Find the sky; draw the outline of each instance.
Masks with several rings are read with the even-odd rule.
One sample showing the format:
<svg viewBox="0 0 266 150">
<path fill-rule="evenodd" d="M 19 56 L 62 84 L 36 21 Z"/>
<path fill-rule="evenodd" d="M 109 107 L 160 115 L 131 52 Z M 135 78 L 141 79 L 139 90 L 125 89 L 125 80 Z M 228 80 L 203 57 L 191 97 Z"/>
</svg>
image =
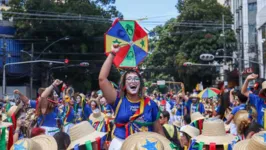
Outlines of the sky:
<svg viewBox="0 0 266 150">
<path fill-rule="evenodd" d="M 153 29 L 156 25 L 164 24 L 166 21 L 172 18 L 176 18 L 178 14 L 177 10 L 175 6 L 177 4 L 177 0 L 116 0 L 115 5 L 119 11 L 123 14 L 125 20 L 136 20 L 147 17 L 149 19 L 142 21 L 140 21 L 141 26 L 146 28 L 149 30 Z"/>
</svg>

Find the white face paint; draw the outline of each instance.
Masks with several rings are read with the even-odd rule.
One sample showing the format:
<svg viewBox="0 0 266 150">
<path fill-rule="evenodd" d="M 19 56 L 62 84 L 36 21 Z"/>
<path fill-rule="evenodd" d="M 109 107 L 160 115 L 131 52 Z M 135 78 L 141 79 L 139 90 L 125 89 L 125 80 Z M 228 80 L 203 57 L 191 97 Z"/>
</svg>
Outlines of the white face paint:
<svg viewBox="0 0 266 150">
<path fill-rule="evenodd" d="M 106 103 L 106 100 L 103 96 L 100 100 L 100 104 L 103 105 L 107 104 Z"/>
<path fill-rule="evenodd" d="M 132 95 L 134 95 L 138 93 L 139 92 L 140 84 L 140 79 L 136 73 L 130 73 L 126 75 L 126 79 L 125 83 L 126 82 L 125 84 L 127 92 L 128 93 Z"/>
<path fill-rule="evenodd" d="M 76 101 L 78 103 L 80 103 L 81 99 L 80 95 L 79 97 L 78 95 Z"/>
</svg>

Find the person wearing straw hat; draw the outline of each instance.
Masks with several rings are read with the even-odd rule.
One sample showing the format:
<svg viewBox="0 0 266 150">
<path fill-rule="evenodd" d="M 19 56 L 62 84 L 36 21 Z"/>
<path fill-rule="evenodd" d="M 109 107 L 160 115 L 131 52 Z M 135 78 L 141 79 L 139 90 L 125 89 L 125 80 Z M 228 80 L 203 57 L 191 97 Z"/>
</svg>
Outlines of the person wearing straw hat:
<svg viewBox="0 0 266 150">
<path fill-rule="evenodd" d="M 78 124 L 77 124 L 70 128 L 70 132 L 69 133 L 71 142 L 67 149 L 69 150 L 72 149 L 78 148 L 80 149 L 85 147 L 89 149 L 90 147 L 91 149 L 92 150 L 100 150 L 101 148 L 101 138 L 105 136 L 107 134 L 103 132 L 96 131 L 88 121 L 83 121 Z"/>
<path fill-rule="evenodd" d="M 184 125 L 186 126 L 181 127 L 180 131 L 179 135 L 180 133 L 180 141 L 181 147 L 185 149 L 189 148 L 191 141 L 192 138 L 194 138 L 200 134 L 200 133 L 199 129 L 198 129 L 194 127 L 189 125 Z"/>
<path fill-rule="evenodd" d="M 98 109 L 95 109 L 91 115 L 90 114 L 89 120 L 95 130 L 101 132 L 107 132 L 106 129 L 105 115 Z M 106 136 L 104 136 L 103 138 L 102 136 L 101 143 L 101 147 L 103 147 L 106 140 Z"/>
<path fill-rule="evenodd" d="M 147 150 L 177 150 L 178 148 L 178 147 L 174 145 L 167 139 L 163 136 L 159 134 L 153 132 L 149 132 L 147 133 L 138 133 L 131 135 L 126 139 L 121 148 L 121 150 L 142 150 L 146 149 Z"/>
<path fill-rule="evenodd" d="M 200 131 L 201 132 L 202 132 L 203 126 L 203 122 L 205 118 L 200 112 L 196 112 L 192 114 L 191 115 L 191 121 L 190 125 L 191 125 L 199 129 Z"/>
<path fill-rule="evenodd" d="M 12 146 L 10 150 L 25 150 L 23 149 L 30 150 L 48 150 L 46 149 L 53 150 L 57 150 L 57 144 L 55 140 L 52 136 L 45 135 L 41 135 L 28 139 L 30 138 L 24 138 L 18 141 Z"/>
<path fill-rule="evenodd" d="M 187 110 L 186 111 L 185 103 L 186 99 L 184 97 L 182 93 L 179 93 L 176 97 L 176 106 L 177 110 L 175 116 L 176 114 L 176 120 L 181 121 L 182 117 L 186 114 Z"/>
<path fill-rule="evenodd" d="M 194 137 L 190 146 L 191 147 L 197 147 L 198 145 L 199 150 L 201 150 L 204 148 L 211 150 L 215 149 L 218 150 L 223 150 L 228 148 L 229 147 L 233 148 L 232 147 L 235 142 L 236 138 L 234 135 L 230 134 L 226 134 L 224 123 L 221 119 L 212 118 L 205 120 L 203 123 L 203 127 L 202 134 L 201 134 L 198 136 Z"/>
<path fill-rule="evenodd" d="M 256 95 L 251 93 L 247 90 L 249 82 L 258 78 L 258 75 L 256 74 L 252 74 L 248 76 L 247 77 L 243 85 L 241 90 L 242 94 L 249 98 L 249 104 L 254 105 L 256 108 L 258 114 L 257 117 L 257 121 L 260 125 L 264 126 L 264 129 L 266 129 L 266 91 L 266 82 L 265 80 L 262 84 L 262 88 L 259 93 L 259 95 Z"/>
<path fill-rule="evenodd" d="M 243 140 L 235 144 L 233 150 L 265 150 L 266 148 L 266 131 L 261 131 L 261 132 L 254 134 L 251 139 L 249 139 Z"/>
<path fill-rule="evenodd" d="M 113 131 L 114 137 L 110 145 L 110 149 L 117 150 L 121 147 L 123 142 L 128 136 L 137 132 L 149 131 L 153 131 L 164 135 L 163 131 L 158 119 L 159 117 L 159 109 L 155 102 L 146 97 L 144 91 L 144 82 L 141 76 L 137 71 L 132 69 L 127 71 L 121 76 L 120 85 L 120 92 L 118 93 L 112 86 L 108 79 L 109 74 L 111 69 L 112 63 L 115 57 L 119 52 L 120 48 L 118 44 L 114 44 L 112 47 L 112 51 L 105 61 L 101 69 L 99 76 L 99 86 L 103 93 L 103 95 L 106 99 L 108 104 L 113 105 L 113 109 L 115 112 L 115 127 Z"/>
<path fill-rule="evenodd" d="M 199 103 L 200 98 L 199 98 L 197 93 L 194 93 L 190 95 L 190 98 L 192 102 L 188 107 L 187 105 L 187 110 L 189 110 L 189 113 L 192 114 L 196 112 L 201 112 L 199 113 L 203 114 L 205 113 L 205 109 L 203 104 L 200 102 Z"/>
</svg>

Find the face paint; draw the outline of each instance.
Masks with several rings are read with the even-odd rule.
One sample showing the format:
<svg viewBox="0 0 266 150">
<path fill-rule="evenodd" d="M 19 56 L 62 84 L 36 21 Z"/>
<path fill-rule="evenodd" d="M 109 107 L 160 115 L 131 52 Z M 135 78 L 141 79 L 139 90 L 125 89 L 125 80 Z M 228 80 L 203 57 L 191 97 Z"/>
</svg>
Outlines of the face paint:
<svg viewBox="0 0 266 150">
<path fill-rule="evenodd" d="M 80 103 L 81 99 L 81 97 L 79 95 L 76 100 L 77 103 Z"/>
<path fill-rule="evenodd" d="M 127 93 L 128 93 L 133 95 L 138 93 L 139 92 L 140 84 L 140 79 L 136 73 L 130 73 L 126 75 L 126 84 L 125 82 Z"/>
<path fill-rule="evenodd" d="M 103 96 L 100 100 L 100 104 L 103 105 L 107 104 L 106 103 L 106 100 Z"/>
</svg>

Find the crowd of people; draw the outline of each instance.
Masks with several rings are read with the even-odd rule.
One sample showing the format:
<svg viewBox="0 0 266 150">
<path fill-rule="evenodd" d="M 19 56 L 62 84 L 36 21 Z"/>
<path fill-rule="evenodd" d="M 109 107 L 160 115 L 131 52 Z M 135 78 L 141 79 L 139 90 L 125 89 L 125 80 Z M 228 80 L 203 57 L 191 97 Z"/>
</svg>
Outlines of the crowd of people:
<svg viewBox="0 0 266 150">
<path fill-rule="evenodd" d="M 266 81 L 257 82 L 251 90 L 249 87 L 249 81 L 258 79 L 258 75 L 252 74 L 247 77 L 243 86 L 240 90 L 225 87 L 214 97 L 200 98 L 198 92 L 200 91 L 186 92 L 184 84 L 181 84 L 181 91 L 178 93 L 157 93 L 147 94 L 145 90 L 143 79 L 137 70 L 132 69 L 127 71 L 121 76 L 119 87 L 115 88 L 113 84 L 108 79 L 113 60 L 119 51 L 119 46 L 112 46 L 113 50 L 107 58 L 103 65 L 99 75 L 99 91 L 94 91 L 89 94 L 85 94 L 75 91 L 73 87 L 64 83 L 60 80 L 56 80 L 48 87 L 38 89 L 38 98 L 35 100 L 30 99 L 18 90 L 14 90 L 14 94 L 18 95 L 18 100 L 14 103 L 7 100 L 2 100 L 5 104 L 2 108 L 0 118 L 1 135 L 0 142 L 0 149 L 29 150 L 63 150 L 67 149 L 80 150 L 164 150 L 244 150 L 266 150 Z"/>
</svg>

